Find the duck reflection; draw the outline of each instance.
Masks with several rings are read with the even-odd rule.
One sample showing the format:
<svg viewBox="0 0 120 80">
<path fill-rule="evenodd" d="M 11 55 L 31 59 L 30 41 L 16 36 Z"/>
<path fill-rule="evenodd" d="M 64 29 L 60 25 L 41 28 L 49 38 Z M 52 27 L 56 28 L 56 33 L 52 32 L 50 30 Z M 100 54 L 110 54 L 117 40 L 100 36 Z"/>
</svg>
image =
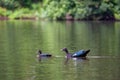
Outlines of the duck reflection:
<svg viewBox="0 0 120 80">
<path fill-rule="evenodd" d="M 75 58 L 67 57 L 65 58 L 65 62 L 63 63 L 68 64 L 71 59 L 75 61 L 75 64 L 77 64 L 77 62 L 89 61 L 87 60 L 90 60 L 86 57 L 79 57 Z"/>
</svg>

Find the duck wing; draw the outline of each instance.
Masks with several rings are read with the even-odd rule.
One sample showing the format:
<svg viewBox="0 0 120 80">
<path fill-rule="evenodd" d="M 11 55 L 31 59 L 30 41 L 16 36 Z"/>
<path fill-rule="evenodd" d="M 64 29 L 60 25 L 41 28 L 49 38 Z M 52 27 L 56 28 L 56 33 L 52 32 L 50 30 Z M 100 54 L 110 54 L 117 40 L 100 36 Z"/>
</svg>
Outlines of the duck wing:
<svg viewBox="0 0 120 80">
<path fill-rule="evenodd" d="M 41 54 L 41 57 L 51 57 L 53 55 L 49 54 Z"/>
<path fill-rule="evenodd" d="M 81 50 L 76 52 L 71 56 L 74 57 L 86 57 L 86 55 L 91 51 L 89 50 L 85 50 L 87 51 L 83 50 Z"/>
</svg>

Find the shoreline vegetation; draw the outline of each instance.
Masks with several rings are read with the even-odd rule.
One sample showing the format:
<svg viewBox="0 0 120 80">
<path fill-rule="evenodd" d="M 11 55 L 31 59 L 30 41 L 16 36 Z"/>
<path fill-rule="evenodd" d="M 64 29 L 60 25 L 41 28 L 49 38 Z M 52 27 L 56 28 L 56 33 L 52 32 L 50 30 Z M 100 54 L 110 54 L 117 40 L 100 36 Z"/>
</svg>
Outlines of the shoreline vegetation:
<svg viewBox="0 0 120 80">
<path fill-rule="evenodd" d="M 11 0 L 13 1 L 7 0 L 1 0 L 0 3 L 0 20 L 9 20 L 13 19 L 18 20 L 51 20 L 84 20 L 91 20 L 95 21 L 108 20 L 116 21 L 120 20 L 120 1 L 118 0 Z"/>
</svg>

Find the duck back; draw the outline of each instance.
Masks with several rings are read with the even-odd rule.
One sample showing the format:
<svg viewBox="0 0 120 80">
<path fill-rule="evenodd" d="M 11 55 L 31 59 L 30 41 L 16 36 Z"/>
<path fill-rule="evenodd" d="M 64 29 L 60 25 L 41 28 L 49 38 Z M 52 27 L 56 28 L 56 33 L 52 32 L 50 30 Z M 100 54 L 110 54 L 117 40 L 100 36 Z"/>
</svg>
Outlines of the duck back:
<svg viewBox="0 0 120 80">
<path fill-rule="evenodd" d="M 85 50 L 87 51 L 83 50 L 81 50 L 76 52 L 71 56 L 74 57 L 86 57 L 86 55 L 91 51 L 89 50 Z"/>
<path fill-rule="evenodd" d="M 42 54 L 39 56 L 44 57 L 51 57 L 53 55 L 49 54 Z"/>
</svg>

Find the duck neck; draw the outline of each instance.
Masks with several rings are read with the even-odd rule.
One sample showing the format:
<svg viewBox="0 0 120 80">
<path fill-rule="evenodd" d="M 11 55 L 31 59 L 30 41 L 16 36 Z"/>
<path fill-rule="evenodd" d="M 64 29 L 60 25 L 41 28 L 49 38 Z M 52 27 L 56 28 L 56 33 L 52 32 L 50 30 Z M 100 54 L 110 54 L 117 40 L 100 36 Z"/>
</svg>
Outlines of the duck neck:
<svg viewBox="0 0 120 80">
<path fill-rule="evenodd" d="M 42 54 L 42 51 L 39 50 L 38 53 L 41 54 Z"/>
<path fill-rule="evenodd" d="M 65 53 L 68 54 L 69 54 L 68 50 L 65 50 Z"/>
<path fill-rule="evenodd" d="M 68 50 L 64 51 L 66 52 L 66 56 L 68 59 L 71 58 L 71 55 Z"/>
</svg>

